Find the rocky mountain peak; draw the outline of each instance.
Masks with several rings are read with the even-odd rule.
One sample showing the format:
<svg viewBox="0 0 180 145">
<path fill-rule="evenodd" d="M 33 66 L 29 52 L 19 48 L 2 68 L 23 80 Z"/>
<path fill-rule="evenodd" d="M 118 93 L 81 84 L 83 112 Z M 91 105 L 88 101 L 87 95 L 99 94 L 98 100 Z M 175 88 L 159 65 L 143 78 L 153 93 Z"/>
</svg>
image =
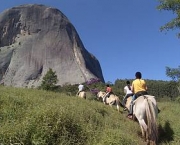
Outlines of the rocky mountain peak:
<svg viewBox="0 0 180 145">
<path fill-rule="evenodd" d="M 71 84 L 75 84 L 87 81 L 91 78 L 99 78 L 103 83 L 104 80 L 99 62 L 96 57 L 89 53 L 85 48 L 75 28 L 64 14 L 58 9 L 41 5 L 31 4 L 33 5 L 22 5 L 15 7 L 6 10 L 0 14 L 0 81 L 6 85 L 20 87 L 36 87 L 40 85 L 43 77 L 51 67 L 54 72 L 55 70 L 58 77 L 58 85 Z"/>
</svg>

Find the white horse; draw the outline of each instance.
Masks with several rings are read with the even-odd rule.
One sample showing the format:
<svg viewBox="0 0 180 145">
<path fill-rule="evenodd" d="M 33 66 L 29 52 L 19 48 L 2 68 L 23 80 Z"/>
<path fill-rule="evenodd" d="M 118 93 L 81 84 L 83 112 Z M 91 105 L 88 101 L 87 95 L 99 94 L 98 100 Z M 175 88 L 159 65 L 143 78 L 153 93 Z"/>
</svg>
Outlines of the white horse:
<svg viewBox="0 0 180 145">
<path fill-rule="evenodd" d="M 125 106 L 127 109 L 129 113 L 130 110 L 130 106 L 132 98 L 132 96 L 129 96 L 127 99 Z"/>
<path fill-rule="evenodd" d="M 86 92 L 85 91 L 81 91 L 80 93 L 79 91 L 78 97 L 86 99 Z"/>
<path fill-rule="evenodd" d="M 98 98 L 102 98 L 103 99 L 103 103 L 111 106 L 112 108 L 112 105 L 116 105 L 117 107 L 118 112 L 120 112 L 120 102 L 119 97 L 113 94 L 109 94 L 111 95 L 108 97 L 106 97 L 106 92 L 99 91 L 101 92 L 98 92 L 97 96 Z"/>
<path fill-rule="evenodd" d="M 139 123 L 141 129 L 142 135 L 142 137 L 146 140 L 148 144 L 152 145 L 156 145 L 158 138 L 158 131 L 157 126 L 156 119 L 158 112 L 158 110 L 156 102 L 155 97 L 150 95 L 139 96 L 134 102 L 133 111 L 133 120 L 135 116 L 136 117 Z"/>
</svg>

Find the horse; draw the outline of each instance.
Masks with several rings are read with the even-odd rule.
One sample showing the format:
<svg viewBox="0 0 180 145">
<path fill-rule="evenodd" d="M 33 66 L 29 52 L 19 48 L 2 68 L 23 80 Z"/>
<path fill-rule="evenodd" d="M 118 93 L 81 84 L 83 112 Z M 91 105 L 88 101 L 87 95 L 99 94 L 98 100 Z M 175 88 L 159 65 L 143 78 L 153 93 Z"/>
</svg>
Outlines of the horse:
<svg viewBox="0 0 180 145">
<path fill-rule="evenodd" d="M 112 95 L 111 93 L 109 97 L 104 97 L 106 96 L 106 92 L 99 91 L 97 95 L 98 98 L 102 98 L 103 99 L 103 103 L 107 105 L 110 105 L 112 108 L 112 105 L 116 105 L 117 107 L 118 112 L 120 112 L 120 102 L 119 97 L 113 94 Z"/>
<path fill-rule="evenodd" d="M 86 92 L 85 91 L 81 91 L 80 93 L 79 91 L 78 97 L 86 99 Z"/>
<path fill-rule="evenodd" d="M 129 113 L 130 110 L 130 106 L 132 98 L 132 96 L 129 96 L 126 101 L 125 107 L 126 107 Z"/>
<path fill-rule="evenodd" d="M 133 119 L 134 121 L 135 116 L 138 121 L 141 129 L 142 135 L 142 136 L 147 142 L 147 144 L 154 145 L 156 145 L 158 138 L 158 132 L 156 120 L 158 112 L 157 104 L 155 98 L 155 96 L 148 95 L 144 95 L 139 97 L 132 103 L 134 103 L 133 108 Z M 129 108 L 128 105 L 127 107 Z"/>
</svg>

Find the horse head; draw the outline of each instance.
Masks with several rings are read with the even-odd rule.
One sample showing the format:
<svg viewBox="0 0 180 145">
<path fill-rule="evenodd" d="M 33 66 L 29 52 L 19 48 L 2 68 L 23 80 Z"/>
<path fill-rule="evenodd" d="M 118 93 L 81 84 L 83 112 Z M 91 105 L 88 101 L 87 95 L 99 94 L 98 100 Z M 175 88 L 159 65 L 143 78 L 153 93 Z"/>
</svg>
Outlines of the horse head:
<svg viewBox="0 0 180 145">
<path fill-rule="evenodd" d="M 99 91 L 96 96 L 98 100 L 100 99 L 104 99 L 103 98 L 106 93 L 101 91 Z"/>
</svg>

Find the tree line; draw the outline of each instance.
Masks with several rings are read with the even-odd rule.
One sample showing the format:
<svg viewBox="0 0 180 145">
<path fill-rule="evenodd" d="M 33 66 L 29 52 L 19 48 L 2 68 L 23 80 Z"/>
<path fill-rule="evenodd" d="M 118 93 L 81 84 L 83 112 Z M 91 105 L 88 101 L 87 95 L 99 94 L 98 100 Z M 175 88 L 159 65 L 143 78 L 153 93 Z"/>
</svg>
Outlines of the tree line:
<svg viewBox="0 0 180 145">
<path fill-rule="evenodd" d="M 177 97 L 178 97 L 179 94 L 177 86 L 177 82 L 173 81 L 169 81 L 155 80 L 151 80 L 147 79 L 146 81 L 145 79 L 148 89 L 148 94 L 155 96 L 156 96 L 157 99 L 166 98 L 173 100 Z M 126 82 L 127 80 L 121 80 L 117 79 L 115 82 L 113 89 L 114 89 L 114 92 L 120 95 L 123 95 L 124 94 L 123 89 L 126 84 Z M 134 80 L 129 80 L 131 82 Z"/>
<path fill-rule="evenodd" d="M 148 80 L 145 80 L 147 84 L 148 90 L 148 94 L 155 96 L 156 96 L 157 99 L 163 99 L 161 98 L 169 99 L 173 100 L 179 96 L 178 86 L 179 84 L 178 82 L 173 80 L 172 81 L 152 80 Z M 120 97 L 121 100 L 125 94 L 124 92 L 124 88 L 126 85 L 126 83 L 127 79 L 117 79 L 114 84 L 110 83 L 111 82 L 104 83 L 99 80 L 101 79 L 93 78 L 82 84 L 85 86 L 85 91 L 95 96 L 99 91 L 105 91 L 106 89 L 106 84 L 108 84 L 112 87 L 113 91 L 113 93 Z M 58 81 L 57 76 L 55 71 L 54 71 L 50 68 L 49 70 L 43 78 L 43 80 L 41 86 L 40 85 L 39 89 L 43 89 L 49 91 L 59 92 L 64 93 L 68 95 L 75 96 L 78 90 L 78 84 L 73 85 L 67 84 L 66 84 L 62 86 L 58 86 L 56 85 Z M 172 74 L 168 71 L 167 70 L 167 75 L 170 74 Z M 131 82 L 134 80 L 130 79 L 129 81 Z"/>
</svg>

